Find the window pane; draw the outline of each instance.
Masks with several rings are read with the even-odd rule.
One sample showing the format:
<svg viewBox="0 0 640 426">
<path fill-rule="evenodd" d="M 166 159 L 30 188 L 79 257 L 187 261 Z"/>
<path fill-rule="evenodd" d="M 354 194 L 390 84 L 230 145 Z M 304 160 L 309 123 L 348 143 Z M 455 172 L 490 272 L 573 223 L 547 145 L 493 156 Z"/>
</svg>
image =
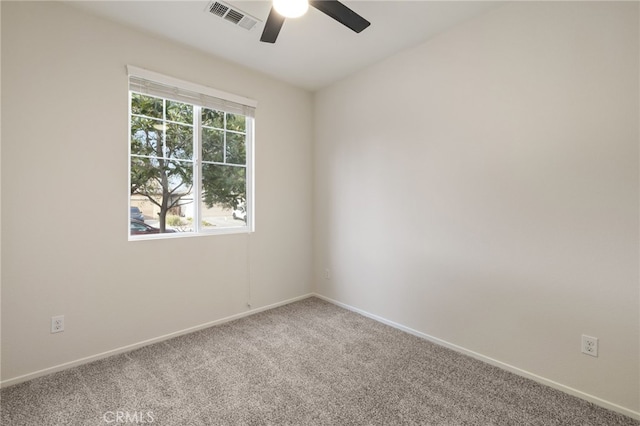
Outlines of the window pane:
<svg viewBox="0 0 640 426">
<path fill-rule="evenodd" d="M 131 106 L 132 114 L 142 115 L 150 117 L 159 118 L 163 118 L 163 100 L 159 98 L 152 97 L 134 93 L 132 93 Z"/>
<path fill-rule="evenodd" d="M 171 198 L 171 203 L 165 219 L 166 229 L 171 230 L 174 232 L 194 232 L 195 230 L 193 222 L 194 210 L 194 195 L 192 185 L 182 187 L 180 191 L 176 191 Z"/>
<path fill-rule="evenodd" d="M 166 127 L 165 156 L 169 158 L 184 159 L 192 159 L 193 153 L 193 129 L 191 126 L 169 123 Z"/>
<path fill-rule="evenodd" d="M 151 158 L 144 158 L 132 157 L 130 165 L 131 169 L 131 182 L 130 193 L 143 195 L 150 194 L 155 194 L 161 191 L 160 180 L 160 176 L 157 159 Z"/>
<path fill-rule="evenodd" d="M 202 200 L 201 207 L 202 229 L 210 229 L 246 226 L 246 171 L 244 167 L 239 167 L 209 164 L 202 164 Z"/>
<path fill-rule="evenodd" d="M 227 113 L 226 115 L 227 121 L 227 130 L 231 130 L 241 132 L 245 132 L 245 123 L 246 117 L 242 115 L 239 115 Z"/>
<path fill-rule="evenodd" d="M 142 224 L 136 211 L 131 210 L 131 235 L 138 235 L 155 234 L 165 232 L 188 232 L 193 231 L 193 226 L 188 219 L 191 208 L 191 218 L 193 209 L 193 163 L 189 161 L 167 160 L 160 158 L 145 158 L 131 157 L 131 207 L 138 207 L 143 217 Z M 141 228 L 145 228 L 144 232 Z"/>
<path fill-rule="evenodd" d="M 246 156 L 245 139 L 245 135 L 236 133 L 227 133 L 226 154 L 226 163 L 235 164 L 246 164 Z"/>
<path fill-rule="evenodd" d="M 136 155 L 162 156 L 162 131 L 163 125 L 161 120 L 138 117 L 131 117 L 131 154 Z"/>
<path fill-rule="evenodd" d="M 214 127 L 224 129 L 224 113 L 220 111 L 213 110 L 204 108 L 202 110 L 202 126 Z"/>
<path fill-rule="evenodd" d="M 152 198 L 162 197 L 163 192 L 169 192 L 173 195 L 185 192 L 185 188 L 192 187 L 193 163 L 189 161 L 166 160 L 161 158 L 131 157 L 131 193 L 139 192 Z"/>
<path fill-rule="evenodd" d="M 166 119 L 170 121 L 174 121 L 187 124 L 193 124 L 193 106 L 188 104 L 172 101 L 167 100 L 166 106 L 167 110 L 167 114 Z"/>
<path fill-rule="evenodd" d="M 203 161 L 218 162 L 224 162 L 224 157 L 223 153 L 224 145 L 224 133 L 222 130 L 218 130 L 203 128 L 202 131 L 202 151 Z"/>
<path fill-rule="evenodd" d="M 182 195 L 180 205 L 176 205 L 167 210 L 164 232 L 161 232 L 160 207 L 145 197 L 137 194 L 133 194 L 130 202 L 132 207 L 130 223 L 130 235 L 148 235 L 164 233 L 193 232 L 194 230 L 192 219 L 193 215 L 193 194 Z M 134 216 L 137 210 L 143 215 L 144 220 L 136 219 Z"/>
</svg>

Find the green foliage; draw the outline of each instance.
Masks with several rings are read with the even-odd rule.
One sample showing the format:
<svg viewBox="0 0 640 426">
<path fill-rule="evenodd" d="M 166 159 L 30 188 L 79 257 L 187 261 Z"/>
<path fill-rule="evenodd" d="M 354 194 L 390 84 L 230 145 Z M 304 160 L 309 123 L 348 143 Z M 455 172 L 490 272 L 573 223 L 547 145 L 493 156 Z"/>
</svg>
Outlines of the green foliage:
<svg viewBox="0 0 640 426">
<path fill-rule="evenodd" d="M 202 131 L 202 155 L 203 161 L 214 162 L 224 162 L 224 131 L 222 130 L 203 128 Z"/>
<path fill-rule="evenodd" d="M 245 116 L 232 114 L 226 114 L 226 129 L 239 132 L 245 132 L 246 118 Z"/>
<path fill-rule="evenodd" d="M 245 134 L 227 133 L 226 146 L 226 163 L 242 165 L 246 164 L 246 153 Z"/>
<path fill-rule="evenodd" d="M 237 208 L 238 204 L 242 203 L 246 201 L 246 169 L 242 167 L 227 166 L 211 164 L 203 164 L 202 172 L 203 184 L 203 200 L 207 207 L 211 207 L 217 205 L 231 209 Z"/>
<path fill-rule="evenodd" d="M 174 215 L 167 215 L 166 217 L 166 221 L 167 225 L 175 227 L 183 226 L 187 224 L 180 216 Z"/>
<path fill-rule="evenodd" d="M 228 113 L 220 111 L 203 108 L 202 111 L 202 125 L 206 127 L 229 130 L 239 132 L 245 132 L 246 128 L 246 116 Z"/>
<path fill-rule="evenodd" d="M 202 125 L 208 127 L 212 127 L 220 129 L 224 129 L 224 117 L 225 113 L 224 112 L 203 108 L 202 113 Z"/>
<path fill-rule="evenodd" d="M 163 115 L 163 100 L 159 98 L 152 97 L 134 93 L 132 93 L 131 110 L 132 114 L 162 119 Z"/>
<path fill-rule="evenodd" d="M 174 121 L 186 124 L 193 125 L 193 108 L 191 105 L 172 101 L 168 100 L 166 101 L 167 115 L 167 120 Z"/>
</svg>

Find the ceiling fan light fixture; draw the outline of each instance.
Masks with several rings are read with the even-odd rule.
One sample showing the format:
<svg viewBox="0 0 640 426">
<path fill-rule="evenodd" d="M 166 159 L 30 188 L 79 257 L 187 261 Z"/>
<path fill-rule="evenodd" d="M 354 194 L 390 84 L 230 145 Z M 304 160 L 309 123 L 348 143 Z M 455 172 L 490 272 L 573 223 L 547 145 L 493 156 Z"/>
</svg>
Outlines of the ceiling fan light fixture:
<svg viewBox="0 0 640 426">
<path fill-rule="evenodd" d="M 276 11 L 281 15 L 287 18 L 295 18 L 299 17 L 303 15 L 307 12 L 309 5 L 308 0 L 273 0 L 273 6 Z"/>
</svg>

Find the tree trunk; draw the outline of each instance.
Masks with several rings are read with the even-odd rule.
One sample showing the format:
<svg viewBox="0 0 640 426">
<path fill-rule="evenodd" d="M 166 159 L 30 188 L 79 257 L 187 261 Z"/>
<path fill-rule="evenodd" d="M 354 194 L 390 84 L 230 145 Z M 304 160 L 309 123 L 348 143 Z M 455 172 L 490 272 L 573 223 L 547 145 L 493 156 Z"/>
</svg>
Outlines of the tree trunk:
<svg viewBox="0 0 640 426">
<path fill-rule="evenodd" d="M 159 228 L 161 233 L 165 233 L 166 229 L 166 217 L 168 209 L 167 209 L 165 205 L 166 203 L 163 198 L 163 205 L 161 208 L 159 215 Z"/>
</svg>

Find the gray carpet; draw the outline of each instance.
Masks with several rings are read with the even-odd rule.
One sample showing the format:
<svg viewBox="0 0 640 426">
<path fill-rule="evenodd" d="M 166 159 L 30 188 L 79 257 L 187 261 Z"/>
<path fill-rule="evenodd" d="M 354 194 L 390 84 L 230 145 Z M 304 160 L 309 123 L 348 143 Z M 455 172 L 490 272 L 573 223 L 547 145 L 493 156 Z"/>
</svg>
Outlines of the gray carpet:
<svg viewBox="0 0 640 426">
<path fill-rule="evenodd" d="M 441 347 L 315 298 L 305 300 L 218 326 L 3 389 L 1 393 L 2 425 L 100 425 L 113 424 L 196 425 L 382 425 L 407 424 L 436 425 L 640 425 L 636 421 Z"/>
</svg>

